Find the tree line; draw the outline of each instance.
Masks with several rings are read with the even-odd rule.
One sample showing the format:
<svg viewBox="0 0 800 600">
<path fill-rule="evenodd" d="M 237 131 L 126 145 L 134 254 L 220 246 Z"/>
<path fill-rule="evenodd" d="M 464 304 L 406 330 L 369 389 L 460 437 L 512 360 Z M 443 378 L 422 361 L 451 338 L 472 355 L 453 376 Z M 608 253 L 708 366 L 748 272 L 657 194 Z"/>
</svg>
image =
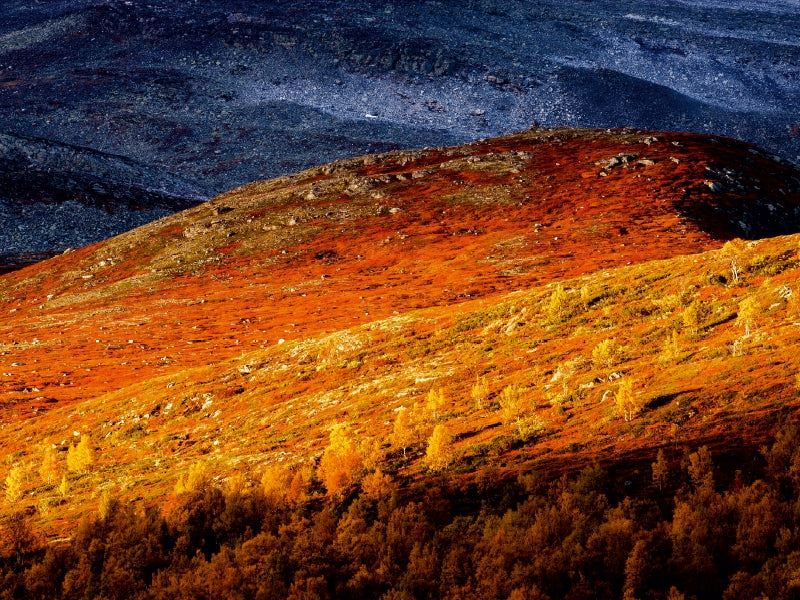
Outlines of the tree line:
<svg viewBox="0 0 800 600">
<path fill-rule="evenodd" d="M 83 519 L 68 542 L 45 543 L 30 527 L 24 514 L 19 513 L 5 520 L 0 568 L 0 598 L 97 599 L 281 598 L 476 599 L 543 600 L 549 598 L 583 599 L 800 598 L 800 427 L 787 425 L 736 474 L 718 471 L 706 446 L 691 452 L 664 448 L 639 480 L 620 483 L 613 470 L 591 465 L 573 477 L 562 476 L 550 481 L 534 472 L 505 477 L 491 467 L 466 480 L 442 467 L 423 480 L 402 487 L 377 469 L 357 481 L 342 479 L 338 467 L 353 455 L 347 438 L 333 431 L 331 449 L 320 465 L 335 493 L 312 494 L 312 487 L 323 485 L 301 469 L 269 469 L 258 486 L 234 476 L 221 488 L 197 467 L 178 485 L 169 506 L 144 508 L 104 496 L 98 515 Z"/>
</svg>

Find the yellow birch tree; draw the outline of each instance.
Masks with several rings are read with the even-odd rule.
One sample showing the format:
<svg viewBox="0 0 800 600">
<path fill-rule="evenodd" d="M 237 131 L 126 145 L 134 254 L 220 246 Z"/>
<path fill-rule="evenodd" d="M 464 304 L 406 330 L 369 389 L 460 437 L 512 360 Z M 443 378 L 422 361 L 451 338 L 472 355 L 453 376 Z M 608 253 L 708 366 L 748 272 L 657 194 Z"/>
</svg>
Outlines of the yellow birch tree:
<svg viewBox="0 0 800 600">
<path fill-rule="evenodd" d="M 336 424 L 331 431 L 329 444 L 324 451 L 319 467 L 319 475 L 329 493 L 333 495 L 341 493 L 353 483 L 363 470 L 363 460 L 350 434 L 343 424 Z"/>
<path fill-rule="evenodd" d="M 441 388 L 431 388 L 426 398 L 426 408 L 432 420 L 436 421 L 441 417 L 441 413 L 445 405 L 445 396 Z"/>
<path fill-rule="evenodd" d="M 16 464 L 10 471 L 5 480 L 5 498 L 9 504 L 15 504 L 21 500 L 24 481 L 24 472 L 22 466 Z"/>
<path fill-rule="evenodd" d="M 94 462 L 94 452 L 90 445 L 90 440 L 88 435 L 82 435 L 80 441 L 77 446 L 70 446 L 67 457 L 67 464 L 68 470 L 73 472 L 80 471 L 87 473 Z"/>
<path fill-rule="evenodd" d="M 42 461 L 39 469 L 39 473 L 44 483 L 50 486 L 59 476 L 58 460 L 55 449 L 51 443 L 45 443 L 42 449 Z"/>
<path fill-rule="evenodd" d="M 391 436 L 391 442 L 394 448 L 402 449 L 404 459 L 405 458 L 407 449 L 414 442 L 416 435 L 409 419 L 409 411 L 403 407 L 397 413 L 395 419 Z"/>
<path fill-rule="evenodd" d="M 452 462 L 453 456 L 453 436 L 446 424 L 442 423 L 436 425 L 428 441 L 425 463 L 433 471 L 438 471 L 446 469 Z"/>
</svg>

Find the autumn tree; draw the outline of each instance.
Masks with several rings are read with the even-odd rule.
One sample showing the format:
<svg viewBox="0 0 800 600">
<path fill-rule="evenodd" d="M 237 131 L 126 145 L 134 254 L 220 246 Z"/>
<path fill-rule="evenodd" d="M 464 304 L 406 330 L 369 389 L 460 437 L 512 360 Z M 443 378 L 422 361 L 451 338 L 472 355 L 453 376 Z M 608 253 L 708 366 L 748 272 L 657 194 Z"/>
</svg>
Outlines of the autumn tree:
<svg viewBox="0 0 800 600">
<path fill-rule="evenodd" d="M 557 283 L 546 304 L 546 311 L 549 318 L 553 321 L 560 320 L 568 312 L 569 304 L 567 292 L 566 292 L 561 284 Z"/>
<path fill-rule="evenodd" d="M 276 463 L 267 467 L 262 477 L 261 482 L 262 490 L 266 498 L 273 504 L 280 504 L 285 498 L 292 479 L 292 473 L 286 466 L 280 463 Z"/>
<path fill-rule="evenodd" d="M 245 494 L 248 487 L 248 480 L 244 473 L 240 472 L 235 472 L 225 480 L 224 490 L 226 497 L 240 497 Z"/>
<path fill-rule="evenodd" d="M 584 311 L 589 311 L 589 306 L 592 300 L 592 293 L 590 289 L 587 285 L 583 285 L 580 290 L 581 302 L 583 306 Z"/>
<path fill-rule="evenodd" d="M 680 356 L 680 350 L 677 331 L 673 330 L 670 335 L 667 336 L 664 344 L 661 356 L 661 361 L 664 363 L 670 363 L 676 361 Z"/>
<path fill-rule="evenodd" d="M 408 419 L 409 425 L 414 437 L 414 441 L 419 443 L 425 440 L 430 430 L 431 420 L 424 399 L 413 403 L 412 407 L 409 412 Z"/>
<path fill-rule="evenodd" d="M 58 479 L 59 474 L 58 461 L 54 445 L 45 442 L 42 449 L 42 461 L 39 469 L 39 473 L 44 483 L 48 485 L 52 485 L 53 481 Z"/>
<path fill-rule="evenodd" d="M 379 501 L 388 499 L 393 494 L 395 488 L 390 477 L 382 472 L 379 468 L 364 477 L 362 484 L 362 489 L 367 498 L 374 501 Z"/>
<path fill-rule="evenodd" d="M 112 494 L 110 490 L 107 489 L 102 492 L 98 506 L 98 513 L 97 513 L 101 520 L 107 520 L 118 505 L 118 499 Z"/>
<path fill-rule="evenodd" d="M 94 462 L 94 452 L 90 444 L 90 439 L 88 435 L 82 435 L 80 441 L 77 446 L 70 446 L 67 457 L 67 466 L 69 471 L 73 472 L 82 471 L 87 474 Z"/>
<path fill-rule="evenodd" d="M 66 473 L 62 474 L 61 482 L 58 487 L 58 491 L 62 497 L 66 498 L 68 496 L 70 488 Z"/>
<path fill-rule="evenodd" d="M 5 498 L 9 504 L 13 505 L 21 500 L 25 476 L 23 468 L 21 465 L 15 465 L 10 471 L 8 475 L 5 479 Z"/>
<path fill-rule="evenodd" d="M 642 406 L 634 389 L 634 382 L 632 378 L 627 377 L 619 381 L 618 388 L 615 397 L 616 405 L 618 413 L 622 416 L 626 422 L 630 422 L 637 413 L 641 410 Z"/>
<path fill-rule="evenodd" d="M 527 403 L 521 394 L 518 385 L 512 384 L 505 387 L 500 394 L 499 400 L 502 416 L 504 423 L 514 425 L 517 429 L 518 434 L 522 437 L 523 431 L 523 424 L 527 409 Z"/>
<path fill-rule="evenodd" d="M 336 424 L 331 431 L 329 443 L 324 452 L 319 467 L 319 475 L 329 493 L 333 495 L 341 493 L 353 483 L 363 470 L 363 460 L 350 433 L 343 424 Z"/>
<path fill-rule="evenodd" d="M 592 359 L 595 365 L 603 367 L 610 368 L 616 364 L 621 354 L 621 347 L 614 337 L 602 341 L 596 345 L 592 352 Z"/>
<path fill-rule="evenodd" d="M 549 401 L 552 406 L 561 412 L 564 404 L 570 397 L 569 386 L 569 381 L 575 370 L 575 361 L 568 361 L 559 364 L 550 381 Z"/>
<path fill-rule="evenodd" d="M 754 324 L 761 311 L 761 304 L 755 296 L 749 296 L 740 302 L 736 323 L 745 328 L 745 337 L 749 337 L 751 332 L 751 328 Z"/>
<path fill-rule="evenodd" d="M 432 420 L 436 421 L 440 418 L 446 402 L 444 393 L 441 388 L 431 388 L 426 397 L 426 408 Z"/>
<path fill-rule="evenodd" d="M 685 308 L 682 314 L 682 319 L 684 326 L 688 328 L 693 334 L 697 334 L 705 319 L 706 307 L 701 301 L 695 299 Z"/>
<path fill-rule="evenodd" d="M 488 398 L 489 392 L 488 384 L 487 384 L 485 376 L 476 376 L 476 380 L 471 390 L 471 396 L 478 410 L 482 409 L 482 403 Z"/>
<path fill-rule="evenodd" d="M 656 461 L 652 463 L 652 477 L 653 483 L 659 490 L 661 492 L 667 481 L 669 470 L 663 449 L 659 449 L 657 454 Z"/>
<path fill-rule="evenodd" d="M 289 502 L 295 504 L 304 500 L 307 496 L 311 487 L 312 481 L 314 477 L 314 471 L 313 467 L 307 465 L 296 468 L 293 473 L 289 487 L 286 493 L 286 497 Z"/>
<path fill-rule="evenodd" d="M 358 444 L 358 449 L 363 461 L 363 467 L 367 470 L 371 471 L 376 469 L 385 461 L 386 455 L 384 448 L 384 442 L 383 438 L 377 437 L 365 438 Z"/>
<path fill-rule="evenodd" d="M 687 467 L 687 471 L 693 486 L 697 489 L 704 487 L 712 489 L 714 485 L 713 468 L 713 460 L 707 446 L 702 446 L 696 452 L 689 454 L 689 461 Z"/>
<path fill-rule="evenodd" d="M 0 541 L 0 546 L 6 551 L 11 551 L 12 555 L 15 556 L 17 564 L 21 564 L 23 556 L 35 552 L 41 548 L 43 543 L 40 537 L 34 531 L 29 524 L 28 519 L 24 511 L 16 511 L 8 516 L 2 529 L 3 537 Z M 4 584 L 4 591 L 9 590 Z"/>
<path fill-rule="evenodd" d="M 741 271 L 740 258 L 745 249 L 745 242 L 737 237 L 725 243 L 721 251 L 728 261 L 730 269 L 732 283 L 738 283 Z"/>
<path fill-rule="evenodd" d="M 210 478 L 207 465 L 204 461 L 198 460 L 190 465 L 186 476 L 181 475 L 178 481 L 175 485 L 174 490 L 177 495 L 185 492 L 193 492 L 202 491 L 208 485 Z"/>
<path fill-rule="evenodd" d="M 405 407 L 401 407 L 397 412 L 395 419 L 391 436 L 391 443 L 393 447 L 402 449 L 404 459 L 405 458 L 407 449 L 414 441 L 416 436 L 412 424 L 410 423 L 409 412 Z"/>
<path fill-rule="evenodd" d="M 436 425 L 428 441 L 425 461 L 427 466 L 434 471 L 438 471 L 446 469 L 452 462 L 454 453 L 453 444 L 453 436 L 446 424 L 442 423 Z"/>
</svg>

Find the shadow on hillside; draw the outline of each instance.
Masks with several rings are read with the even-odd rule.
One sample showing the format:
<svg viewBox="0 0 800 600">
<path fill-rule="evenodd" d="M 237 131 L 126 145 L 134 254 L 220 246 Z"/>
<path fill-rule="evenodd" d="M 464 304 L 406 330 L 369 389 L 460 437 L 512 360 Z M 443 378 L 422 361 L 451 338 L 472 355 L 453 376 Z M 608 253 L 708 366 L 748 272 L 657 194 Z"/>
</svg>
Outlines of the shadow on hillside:
<svg viewBox="0 0 800 600">
<path fill-rule="evenodd" d="M 646 409 L 656 409 L 667 405 L 678 398 L 685 395 L 699 392 L 699 389 L 691 389 L 683 390 L 668 394 L 657 396 L 650 400 L 646 405 Z"/>
<path fill-rule="evenodd" d="M 454 436 L 454 441 L 460 441 L 471 438 L 487 430 L 498 428 L 503 423 L 499 422 L 495 422 L 478 429 L 465 432 L 459 433 Z"/>
</svg>

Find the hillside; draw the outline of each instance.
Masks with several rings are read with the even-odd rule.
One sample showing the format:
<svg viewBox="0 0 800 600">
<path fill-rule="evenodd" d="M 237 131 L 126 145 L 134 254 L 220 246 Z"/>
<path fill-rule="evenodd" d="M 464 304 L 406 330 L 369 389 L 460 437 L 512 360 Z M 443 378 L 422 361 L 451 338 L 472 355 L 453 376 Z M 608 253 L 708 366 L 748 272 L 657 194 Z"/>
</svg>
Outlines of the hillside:
<svg viewBox="0 0 800 600">
<path fill-rule="evenodd" d="M 301 484 L 308 511 L 326 502 L 343 507 L 364 474 L 379 468 L 405 503 L 427 492 L 432 473 L 444 472 L 461 494 L 454 513 L 474 514 L 480 502 L 470 495 L 533 474 L 547 482 L 597 463 L 609 472 L 612 494 L 639 496 L 651 488 L 650 466 L 660 448 L 677 464 L 682 452 L 708 446 L 720 465 L 719 482 L 759 476 L 761 462 L 747 462 L 797 410 L 800 237 L 786 234 L 800 230 L 800 174 L 742 142 L 684 134 L 625 131 L 535 130 L 460 147 L 400 152 L 336 163 L 235 190 L 204 204 L 103 242 L 0 277 L 0 384 L 6 472 L 26 473 L 17 494 L 6 494 L 5 512 L 25 509 L 45 537 L 69 536 L 78 519 L 95 511 L 109 495 L 133 506 L 171 507 L 201 467 L 212 482 L 252 489 L 278 466 L 297 477 L 313 466 L 317 474 Z M 333 481 L 325 457 L 342 434 L 360 464 Z M 65 472 L 69 447 L 86 439 L 96 456 L 91 467 Z M 454 437 L 440 465 L 425 455 L 430 437 L 440 424 Z M 58 476 L 47 483 L 38 473 L 46 448 L 54 444 Z M 411 433 L 399 443 L 398 418 Z"/>
<path fill-rule="evenodd" d="M 549 127 L 632 127 L 651 130 L 692 131 L 742 139 L 793 161 L 800 155 L 800 37 L 794 23 L 796 4 L 773 0 L 625 3 L 607 1 L 561 0 L 488 2 L 484 0 L 385 2 L 354 0 L 255 2 L 240 0 L 206 0 L 190 3 L 167 0 L 62 0 L 58 2 L 4 1 L 0 31 L 0 159 L 0 217 L 13 226 L 0 229 L 0 252 L 17 254 L 33 250 L 54 253 L 98 241 L 159 216 L 162 201 L 207 198 L 248 182 L 276 177 L 335 160 L 403 148 L 450 145 L 516 132 L 536 122 Z M 7 134 L 26 155 L 24 172 L 3 157 Z M 16 191 L 35 203 L 26 214 L 4 209 L 3 202 Z M 97 190 L 82 169 L 86 160 L 105 175 Z M 80 189 L 92 207 L 83 208 L 64 189 Z M 124 193 L 133 193 L 135 207 L 112 201 Z M 58 213 L 50 200 L 65 196 L 71 201 Z M 146 209 L 155 187 L 160 205 Z M 51 218 L 60 218 L 66 226 L 53 232 Z M 91 228 L 80 228 L 81 216 L 91 219 Z M 109 203 L 114 210 L 90 210 Z"/>
</svg>

